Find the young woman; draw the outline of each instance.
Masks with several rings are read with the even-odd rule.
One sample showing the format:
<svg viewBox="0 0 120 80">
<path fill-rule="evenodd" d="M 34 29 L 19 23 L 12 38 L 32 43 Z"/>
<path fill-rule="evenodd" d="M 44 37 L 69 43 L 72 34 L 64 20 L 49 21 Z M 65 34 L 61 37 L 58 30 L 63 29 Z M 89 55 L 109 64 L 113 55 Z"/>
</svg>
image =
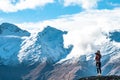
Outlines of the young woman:
<svg viewBox="0 0 120 80">
<path fill-rule="evenodd" d="M 101 62 L 100 58 L 101 60 L 101 55 L 99 49 L 95 54 L 95 59 L 96 63 L 97 73 L 100 77 L 101 74 Z"/>
</svg>

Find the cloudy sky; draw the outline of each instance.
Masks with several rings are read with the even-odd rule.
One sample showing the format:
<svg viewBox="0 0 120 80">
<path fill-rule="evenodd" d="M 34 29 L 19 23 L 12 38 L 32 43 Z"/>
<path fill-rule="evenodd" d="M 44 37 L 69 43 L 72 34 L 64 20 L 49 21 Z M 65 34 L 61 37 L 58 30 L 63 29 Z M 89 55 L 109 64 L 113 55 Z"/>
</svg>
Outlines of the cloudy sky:
<svg viewBox="0 0 120 80">
<path fill-rule="evenodd" d="M 72 51 L 70 56 L 73 55 L 77 56 L 84 53 L 91 53 L 98 49 L 102 49 L 97 46 L 103 45 L 106 40 L 106 38 L 101 33 L 105 32 L 106 33 L 113 30 L 120 29 L 120 0 L 0 0 L 0 23 L 7 22 L 15 24 L 22 28 L 32 32 L 40 31 L 41 30 L 48 25 L 58 28 L 58 29 L 68 31 L 68 34 L 64 36 L 64 43 L 66 47 L 71 44 L 74 45 L 74 49 Z"/>
<path fill-rule="evenodd" d="M 0 0 L 0 22 L 7 22 L 16 23 L 31 22 L 35 22 L 42 21 L 46 20 L 59 18 L 61 16 L 66 15 L 70 15 L 75 14 L 88 10 L 95 9 L 100 10 L 107 9 L 111 10 L 117 8 L 119 8 L 120 6 L 120 0 Z"/>
</svg>

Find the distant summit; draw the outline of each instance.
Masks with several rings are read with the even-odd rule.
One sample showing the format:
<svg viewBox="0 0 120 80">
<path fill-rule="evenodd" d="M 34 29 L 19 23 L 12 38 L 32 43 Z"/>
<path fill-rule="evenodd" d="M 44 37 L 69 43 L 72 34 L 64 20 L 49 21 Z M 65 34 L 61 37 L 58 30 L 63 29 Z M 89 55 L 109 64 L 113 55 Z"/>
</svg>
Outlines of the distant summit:
<svg viewBox="0 0 120 80">
<path fill-rule="evenodd" d="M 110 41 L 120 42 L 120 31 L 112 31 L 114 32 L 109 32 L 109 35 Z"/>
<path fill-rule="evenodd" d="M 0 35 L 8 35 L 21 36 L 30 36 L 30 33 L 28 31 L 20 29 L 20 28 L 13 24 L 7 23 L 2 23 L 0 26 Z"/>
</svg>

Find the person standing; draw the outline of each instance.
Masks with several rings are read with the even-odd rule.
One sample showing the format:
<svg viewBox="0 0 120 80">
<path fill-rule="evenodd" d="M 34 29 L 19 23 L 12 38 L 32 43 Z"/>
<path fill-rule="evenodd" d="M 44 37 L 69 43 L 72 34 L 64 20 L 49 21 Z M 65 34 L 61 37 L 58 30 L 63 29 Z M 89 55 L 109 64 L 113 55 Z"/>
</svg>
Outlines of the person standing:
<svg viewBox="0 0 120 80">
<path fill-rule="evenodd" d="M 99 49 L 95 54 L 95 58 L 97 71 L 98 76 L 101 76 L 101 54 Z"/>
</svg>

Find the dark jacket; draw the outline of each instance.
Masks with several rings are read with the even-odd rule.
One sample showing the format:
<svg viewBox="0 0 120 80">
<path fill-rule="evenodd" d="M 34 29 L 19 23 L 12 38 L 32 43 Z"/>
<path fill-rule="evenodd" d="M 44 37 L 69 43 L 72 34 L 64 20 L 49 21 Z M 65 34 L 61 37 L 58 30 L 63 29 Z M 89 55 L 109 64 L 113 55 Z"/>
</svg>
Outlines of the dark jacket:
<svg viewBox="0 0 120 80">
<path fill-rule="evenodd" d="M 100 62 L 101 56 L 101 54 L 99 53 L 94 53 L 96 54 L 95 58 L 96 62 Z"/>
</svg>

